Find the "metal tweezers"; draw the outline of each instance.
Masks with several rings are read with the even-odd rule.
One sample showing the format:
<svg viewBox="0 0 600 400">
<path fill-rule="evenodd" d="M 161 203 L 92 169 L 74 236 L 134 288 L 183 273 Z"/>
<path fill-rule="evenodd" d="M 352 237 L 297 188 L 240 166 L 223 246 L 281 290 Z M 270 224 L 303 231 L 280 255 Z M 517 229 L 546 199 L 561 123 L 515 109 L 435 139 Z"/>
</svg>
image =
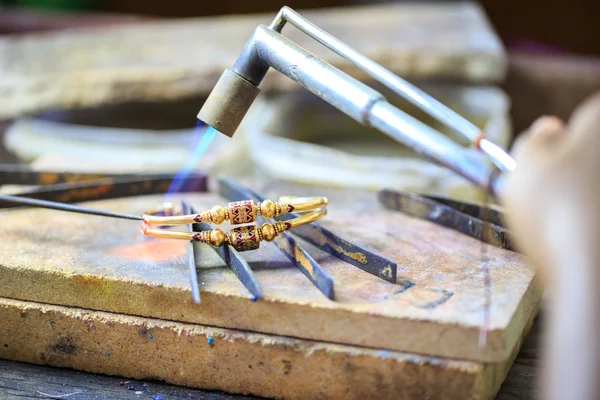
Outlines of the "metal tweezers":
<svg viewBox="0 0 600 400">
<path fill-rule="evenodd" d="M 478 204 L 466 203 L 442 197 L 416 194 L 385 189 L 379 192 L 379 199 L 381 204 L 388 209 L 402 212 L 408 215 L 433 222 L 447 228 L 455 230 L 489 244 L 513 251 L 517 251 L 515 247 L 513 237 L 503 224 L 503 212 L 491 206 L 484 207 Z"/>
</svg>

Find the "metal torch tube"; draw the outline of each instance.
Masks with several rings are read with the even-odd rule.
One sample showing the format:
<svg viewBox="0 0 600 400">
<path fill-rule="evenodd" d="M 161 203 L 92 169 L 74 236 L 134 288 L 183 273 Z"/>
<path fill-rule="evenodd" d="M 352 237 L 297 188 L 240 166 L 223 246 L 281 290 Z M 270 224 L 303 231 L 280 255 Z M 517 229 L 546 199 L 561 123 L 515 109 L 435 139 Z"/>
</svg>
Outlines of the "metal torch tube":
<svg viewBox="0 0 600 400">
<path fill-rule="evenodd" d="M 369 124 L 421 154 L 448 168 L 483 188 L 488 188 L 492 170 L 490 166 L 468 154 L 465 149 L 427 125 L 417 120 L 385 101 L 381 101 L 373 105 L 369 113 Z"/>
<path fill-rule="evenodd" d="M 283 7 L 270 25 L 270 29 L 281 32 L 285 23 L 289 22 L 308 35 L 351 62 L 388 87 L 439 121 L 445 124 L 471 141 L 475 143 L 482 133 L 480 129 L 472 123 L 418 88 L 329 34 L 318 27 L 288 7 Z M 480 150 L 488 155 L 493 162 L 503 171 L 512 171 L 516 166 L 514 159 L 502 149 L 485 139 L 485 143 L 478 142 Z"/>
<path fill-rule="evenodd" d="M 282 35 L 263 26 L 259 26 L 254 35 L 255 42 L 254 47 L 258 53 L 258 57 L 265 63 L 298 83 L 305 88 L 359 122 L 366 124 L 369 107 L 377 101 L 384 100 L 384 96 L 378 92 L 311 54 Z"/>
<path fill-rule="evenodd" d="M 383 95 L 313 55 L 280 34 L 271 30 L 264 26 L 259 26 L 255 32 L 253 43 L 246 46 L 257 51 L 260 60 L 298 83 L 311 92 L 323 99 L 362 124 L 374 127 L 421 154 L 450 169 L 481 187 L 487 188 L 491 169 L 486 163 L 471 156 L 459 145 L 437 131 L 400 110 L 387 102 Z"/>
</svg>

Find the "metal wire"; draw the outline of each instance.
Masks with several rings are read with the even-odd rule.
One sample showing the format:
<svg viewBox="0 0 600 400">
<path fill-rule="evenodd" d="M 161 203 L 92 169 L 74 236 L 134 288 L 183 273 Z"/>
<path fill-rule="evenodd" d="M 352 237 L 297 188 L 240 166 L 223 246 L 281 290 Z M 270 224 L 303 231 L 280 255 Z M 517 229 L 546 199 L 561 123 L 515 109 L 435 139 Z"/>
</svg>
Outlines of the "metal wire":
<svg viewBox="0 0 600 400">
<path fill-rule="evenodd" d="M 51 209 L 93 215 L 105 216 L 108 217 L 140 221 L 143 220 L 142 216 L 129 214 L 120 213 L 109 211 L 84 207 L 76 205 L 56 202 L 9 195 L 0 195 L 0 202 L 8 202 L 27 206 Z"/>
</svg>

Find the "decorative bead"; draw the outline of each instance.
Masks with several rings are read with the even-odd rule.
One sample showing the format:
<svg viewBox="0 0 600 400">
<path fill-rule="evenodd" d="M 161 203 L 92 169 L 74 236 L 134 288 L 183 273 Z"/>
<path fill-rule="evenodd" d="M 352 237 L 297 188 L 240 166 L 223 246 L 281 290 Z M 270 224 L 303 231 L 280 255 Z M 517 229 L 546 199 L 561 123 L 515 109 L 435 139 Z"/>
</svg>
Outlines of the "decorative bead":
<svg viewBox="0 0 600 400">
<path fill-rule="evenodd" d="M 261 213 L 265 218 L 269 219 L 273 217 L 275 215 L 276 211 L 276 204 L 271 200 L 266 199 L 260 205 Z"/>
<path fill-rule="evenodd" d="M 231 225 L 238 225 L 251 223 L 256 221 L 256 211 L 252 200 L 243 200 L 245 201 L 233 202 L 228 204 L 228 213 Z"/>
<path fill-rule="evenodd" d="M 245 251 L 258 249 L 260 247 L 260 243 L 255 224 L 250 226 L 246 226 L 235 228 L 231 230 L 231 238 L 232 244 L 236 250 L 241 252 Z"/>
<path fill-rule="evenodd" d="M 203 211 L 201 214 L 201 222 L 211 223 L 211 215 L 210 211 Z"/>
<path fill-rule="evenodd" d="M 210 244 L 215 247 L 219 247 L 222 246 L 226 239 L 224 232 L 219 229 L 215 229 L 211 231 L 210 236 Z"/>
<path fill-rule="evenodd" d="M 213 223 L 218 224 L 219 224 L 223 223 L 226 218 L 226 211 L 224 207 L 217 205 L 211 208 L 210 212 L 211 218 Z"/>
<path fill-rule="evenodd" d="M 289 228 L 288 227 L 289 223 L 286 222 L 286 223 L 279 221 L 278 221 L 274 223 L 273 227 L 276 233 L 276 235 L 278 235 Z"/>
<path fill-rule="evenodd" d="M 210 244 L 210 236 L 211 232 L 209 231 L 203 231 L 193 235 L 194 240 L 204 242 L 202 243 Z"/>
<path fill-rule="evenodd" d="M 275 229 L 272 224 L 266 223 L 264 224 L 263 224 L 260 230 L 262 238 L 267 241 L 271 241 L 276 237 L 276 233 Z"/>
</svg>

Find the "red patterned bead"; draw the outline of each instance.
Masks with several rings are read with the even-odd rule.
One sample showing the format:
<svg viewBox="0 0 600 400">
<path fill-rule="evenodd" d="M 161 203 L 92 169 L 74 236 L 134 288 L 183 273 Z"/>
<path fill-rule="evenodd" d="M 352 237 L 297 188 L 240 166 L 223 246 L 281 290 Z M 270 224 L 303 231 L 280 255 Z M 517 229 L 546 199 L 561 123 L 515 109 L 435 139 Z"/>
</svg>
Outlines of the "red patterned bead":
<svg viewBox="0 0 600 400">
<path fill-rule="evenodd" d="M 228 212 L 231 224 L 234 225 L 248 224 L 256 221 L 256 209 L 254 204 L 252 200 L 243 200 L 245 201 L 233 202 L 228 204 Z"/>
<path fill-rule="evenodd" d="M 252 225 L 253 226 L 247 226 L 235 228 L 231 230 L 232 242 L 235 249 L 240 252 L 258 249 L 260 246 L 260 241 L 259 237 L 257 233 L 256 226 Z"/>
</svg>

